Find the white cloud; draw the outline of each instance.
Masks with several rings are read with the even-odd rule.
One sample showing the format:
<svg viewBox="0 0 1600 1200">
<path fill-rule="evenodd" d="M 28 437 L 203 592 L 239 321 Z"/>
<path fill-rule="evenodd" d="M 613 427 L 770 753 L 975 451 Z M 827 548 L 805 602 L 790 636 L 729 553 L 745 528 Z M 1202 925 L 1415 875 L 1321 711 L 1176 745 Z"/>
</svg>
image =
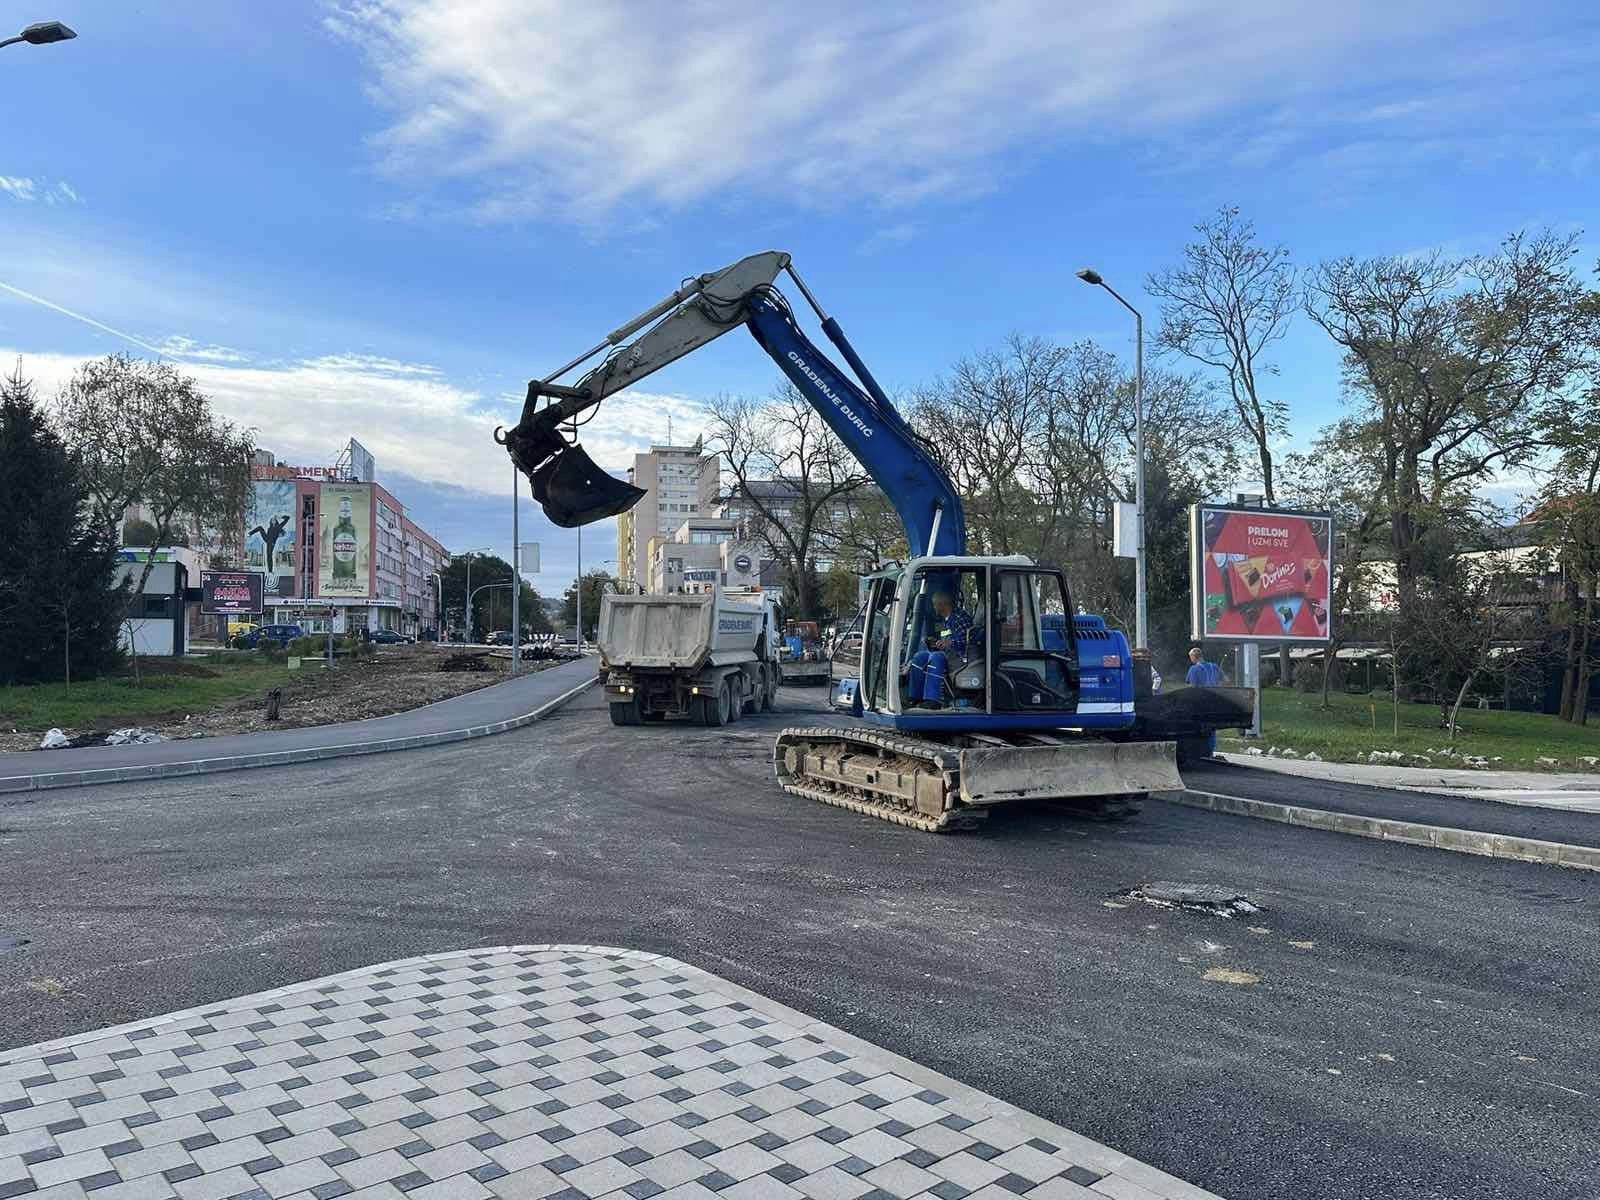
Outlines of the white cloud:
<svg viewBox="0 0 1600 1200">
<path fill-rule="evenodd" d="M 256 430 L 258 443 L 291 462 L 328 462 L 350 436 L 356 436 L 377 458 L 380 474 L 389 469 L 431 484 L 454 485 L 476 493 L 503 494 L 508 475 L 508 455 L 492 438 L 495 426 L 515 423 L 521 403 L 453 385 L 435 368 L 391 359 L 351 354 L 277 364 L 242 364 L 222 361 L 184 360 L 181 367 L 209 393 L 219 414 Z M 593 420 L 582 428 L 582 444 L 601 466 L 619 472 L 631 464 L 631 455 L 667 438 L 669 416 L 678 440 L 692 440 L 705 421 L 704 409 L 684 397 L 627 391 L 607 400 Z M 0 349 L 0 362 L 11 364 L 21 357 L 24 376 L 33 380 L 39 396 L 49 399 L 85 357 Z"/>
<path fill-rule="evenodd" d="M 13 199 L 24 203 L 42 199 L 47 204 L 67 203 L 82 204 L 81 196 L 73 187 L 64 181 L 57 181 L 53 186 L 46 180 L 29 177 L 0 175 L 0 194 L 8 195 Z"/>
<path fill-rule="evenodd" d="M 159 342 L 159 352 L 167 356 L 187 360 L 228 363 L 241 363 L 249 361 L 250 356 L 242 352 L 225 346 L 202 344 L 182 335 L 171 335 Z"/>
<path fill-rule="evenodd" d="M 34 199 L 37 189 L 37 183 L 33 178 L 0 175 L 0 193 L 6 194 L 19 201 L 30 201 Z"/>
<path fill-rule="evenodd" d="M 972 0 L 944 5 L 827 3 L 783 6 L 652 5 L 596 0 L 580 6 L 545 0 L 350 0 L 331 9 L 326 26 L 360 50 L 370 67 L 370 95 L 393 116 L 374 143 L 397 178 L 430 178 L 440 195 L 421 203 L 400 201 L 396 212 L 436 212 L 448 207 L 488 221 L 553 215 L 598 221 L 621 203 L 681 206 L 736 188 L 842 208 L 866 197 L 890 206 L 1004 186 L 1001 155 L 1075 139 L 1092 148 L 1109 134 L 1173 134 L 1201 122 L 1288 100 L 1313 101 L 1352 83 L 1383 81 L 1399 59 L 1406 75 L 1441 56 L 1410 53 L 1477 22 L 1473 4 L 1392 5 L 1371 0 L 1285 11 L 1267 0 L 1203 6 L 1176 0 L 1147 0 L 1110 6 L 1068 6 L 1052 0 Z"/>
</svg>

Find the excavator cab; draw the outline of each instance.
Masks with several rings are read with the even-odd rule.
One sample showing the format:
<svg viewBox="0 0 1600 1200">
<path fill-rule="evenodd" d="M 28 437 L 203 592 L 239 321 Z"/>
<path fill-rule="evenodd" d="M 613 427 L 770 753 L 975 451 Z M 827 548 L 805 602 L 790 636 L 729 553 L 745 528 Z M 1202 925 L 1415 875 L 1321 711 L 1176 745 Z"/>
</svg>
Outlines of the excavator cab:
<svg viewBox="0 0 1600 1200">
<path fill-rule="evenodd" d="M 874 577 L 868 595 L 861 692 L 863 715 L 898 728 L 958 729 L 1016 725 L 1019 716 L 1031 725 L 1064 724 L 1077 713 L 1079 689 L 1079 666 L 1068 592 L 1060 573 L 1020 559 L 938 558 L 915 559 L 904 571 Z"/>
</svg>

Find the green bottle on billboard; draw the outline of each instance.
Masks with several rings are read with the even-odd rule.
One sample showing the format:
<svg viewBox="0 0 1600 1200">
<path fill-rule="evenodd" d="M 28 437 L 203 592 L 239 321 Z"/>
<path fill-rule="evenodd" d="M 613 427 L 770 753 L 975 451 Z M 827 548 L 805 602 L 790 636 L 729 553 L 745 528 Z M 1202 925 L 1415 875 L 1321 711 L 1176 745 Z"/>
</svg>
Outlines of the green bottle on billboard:
<svg viewBox="0 0 1600 1200">
<path fill-rule="evenodd" d="M 356 578 L 357 534 L 352 519 L 352 506 L 349 496 L 340 499 L 339 520 L 333 532 L 332 545 L 333 560 L 331 577 L 337 582 L 347 583 L 353 586 Z"/>
</svg>

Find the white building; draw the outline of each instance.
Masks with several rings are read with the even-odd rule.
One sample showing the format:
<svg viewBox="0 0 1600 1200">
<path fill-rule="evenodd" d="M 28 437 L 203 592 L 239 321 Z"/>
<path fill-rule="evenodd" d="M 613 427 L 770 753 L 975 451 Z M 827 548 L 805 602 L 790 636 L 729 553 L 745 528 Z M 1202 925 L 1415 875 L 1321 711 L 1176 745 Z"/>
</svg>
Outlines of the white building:
<svg viewBox="0 0 1600 1200">
<path fill-rule="evenodd" d="M 705 453 L 699 442 L 689 447 L 653 446 L 648 453 L 636 455 L 628 474 L 629 482 L 647 493 L 636 505 L 618 517 L 618 547 L 617 560 L 619 577 L 650 590 L 652 539 L 669 540 L 684 522 L 697 517 L 710 516 L 718 493 L 719 456 Z"/>
</svg>

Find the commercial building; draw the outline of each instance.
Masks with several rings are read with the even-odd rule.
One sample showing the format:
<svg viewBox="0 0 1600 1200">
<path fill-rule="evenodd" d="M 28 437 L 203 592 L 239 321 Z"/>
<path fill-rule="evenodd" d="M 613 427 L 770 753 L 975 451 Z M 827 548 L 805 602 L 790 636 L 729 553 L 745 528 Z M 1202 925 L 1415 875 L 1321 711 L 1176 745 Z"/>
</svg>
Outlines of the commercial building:
<svg viewBox="0 0 1600 1200">
<path fill-rule="evenodd" d="M 671 536 L 652 538 L 649 545 L 649 572 L 646 578 L 646 589 L 652 593 L 701 592 L 716 586 L 754 587 L 760 584 L 762 563 L 758 546 L 737 540 L 737 527 L 733 521 L 715 518 L 691 518 L 680 525 Z"/>
<path fill-rule="evenodd" d="M 270 450 L 259 450 L 252 463 L 250 500 L 242 526 L 207 542 L 189 521 L 179 530 L 189 545 L 157 548 L 126 546 L 121 555 L 130 566 L 153 556 L 158 564 L 177 563 L 182 574 L 157 569 L 135 609 L 139 620 L 150 622 L 147 633 L 132 634 L 142 652 L 181 653 L 181 649 L 161 650 L 158 645 L 182 646 L 191 636 L 224 638 L 227 618 L 200 614 L 200 570 L 222 568 L 263 573 L 261 623 L 294 623 L 314 633 L 388 629 L 419 637 L 440 629 L 437 574 L 449 564 L 449 554 L 442 544 L 407 515 L 403 502 L 375 479 L 373 457 L 353 439 L 329 465 L 297 465 L 275 459 Z M 124 526 L 151 519 L 143 505 L 133 505 L 125 515 Z"/>
<path fill-rule="evenodd" d="M 391 629 L 415 637 L 439 629 L 437 573 L 448 564 L 449 554 L 440 542 L 408 517 L 400 499 L 370 478 L 371 459 L 345 453 L 333 466 L 301 466 L 275 461 L 264 451 L 252 467 L 253 503 L 245 523 L 244 566 L 264 573 L 263 622 L 299 624 L 311 632 Z"/>
<path fill-rule="evenodd" d="M 646 589 L 650 588 L 652 539 L 668 540 L 687 519 L 711 515 L 718 494 L 719 456 L 705 453 L 698 440 L 692 447 L 652 446 L 648 453 L 637 454 L 628 473 L 629 482 L 647 493 L 636 505 L 618 517 L 618 577 Z"/>
</svg>

